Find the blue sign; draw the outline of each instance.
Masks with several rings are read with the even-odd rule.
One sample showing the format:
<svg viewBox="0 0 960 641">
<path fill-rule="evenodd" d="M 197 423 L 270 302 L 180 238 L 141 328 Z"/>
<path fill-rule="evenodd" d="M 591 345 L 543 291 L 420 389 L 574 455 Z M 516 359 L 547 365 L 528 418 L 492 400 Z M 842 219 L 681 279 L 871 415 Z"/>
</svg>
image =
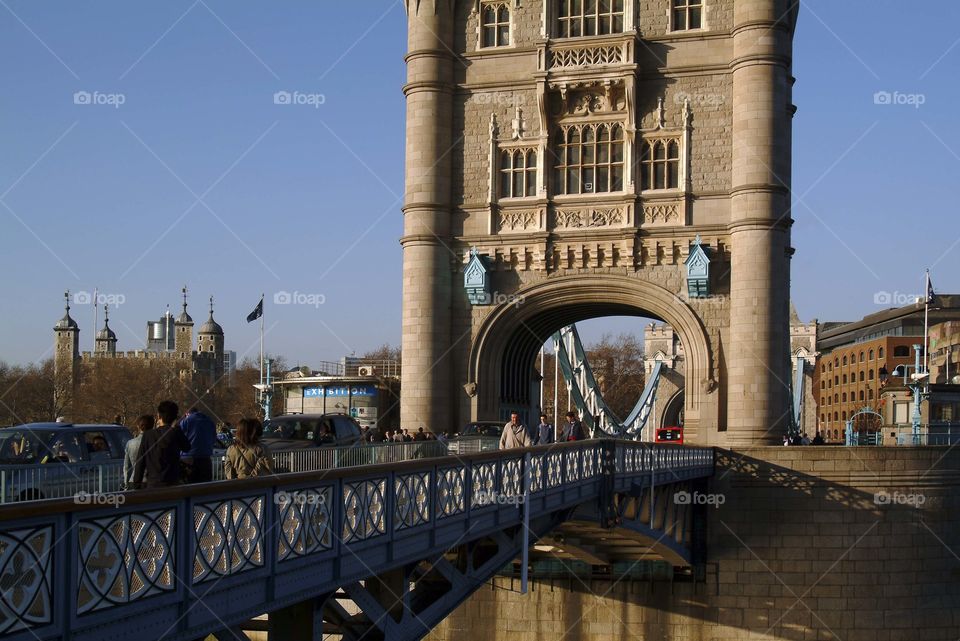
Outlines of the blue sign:
<svg viewBox="0 0 960 641">
<path fill-rule="evenodd" d="M 358 386 L 335 386 L 324 388 L 319 387 L 309 388 L 304 388 L 303 393 L 304 398 L 329 397 L 348 397 L 352 396 L 356 397 L 360 396 L 373 397 L 377 396 L 377 388 L 373 385 L 360 385 Z"/>
</svg>

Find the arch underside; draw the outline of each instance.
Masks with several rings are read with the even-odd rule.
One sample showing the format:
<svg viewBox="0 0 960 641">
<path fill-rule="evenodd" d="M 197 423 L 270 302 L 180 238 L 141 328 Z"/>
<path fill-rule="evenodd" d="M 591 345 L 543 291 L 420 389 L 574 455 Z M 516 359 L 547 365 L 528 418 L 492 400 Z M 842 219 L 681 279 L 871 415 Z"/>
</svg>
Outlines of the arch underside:
<svg viewBox="0 0 960 641">
<path fill-rule="evenodd" d="M 660 286 L 635 277 L 592 274 L 550 278 L 518 292 L 517 299 L 522 303 L 498 306 L 481 324 L 471 350 L 469 382 L 476 382 L 477 399 L 475 409 L 476 418 L 495 418 L 503 407 L 530 407 L 536 373 L 534 363 L 541 346 L 560 328 L 588 319 L 609 316 L 627 316 L 650 318 L 669 323 L 680 337 L 685 349 L 688 369 L 685 379 L 685 412 L 687 421 L 695 426 L 701 418 L 700 410 L 705 398 L 713 392 L 715 376 L 712 363 L 712 347 L 705 327 L 694 310 L 676 295 Z"/>
</svg>

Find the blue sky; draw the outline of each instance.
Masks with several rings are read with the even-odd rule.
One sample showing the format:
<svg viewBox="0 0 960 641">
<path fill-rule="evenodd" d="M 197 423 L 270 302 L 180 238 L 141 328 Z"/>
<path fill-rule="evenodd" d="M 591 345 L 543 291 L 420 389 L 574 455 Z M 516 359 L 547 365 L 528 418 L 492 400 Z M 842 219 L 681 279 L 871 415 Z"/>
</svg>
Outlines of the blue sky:
<svg viewBox="0 0 960 641">
<path fill-rule="evenodd" d="M 400 339 L 401 198 L 403 189 L 405 15 L 400 0 L 251 2 L 204 0 L 61 2 L 2 0 L 0 4 L 0 82 L 0 262 L 5 292 L 0 298 L 0 361 L 29 362 L 51 356 L 52 325 L 62 314 L 62 293 L 100 291 L 112 296 L 111 322 L 125 350 L 142 346 L 146 321 L 160 316 L 168 302 L 176 311 L 182 284 L 190 287 L 193 318 L 203 319 L 208 295 L 216 296 L 216 318 L 225 327 L 227 348 L 255 355 L 258 330 L 243 319 L 266 291 L 269 351 L 284 354 L 291 363 L 314 363 Z M 884 291 L 894 303 L 922 292 L 923 268 L 930 265 L 938 291 L 960 291 L 957 256 L 960 240 L 953 189 L 960 169 L 960 126 L 957 122 L 960 6 L 942 4 L 937 15 L 894 0 L 810 0 L 802 12 L 795 53 L 795 118 L 793 298 L 803 319 L 854 319 L 882 308 L 874 299 Z M 643 323 L 621 319 L 590 322 L 587 340 L 603 331 L 639 331 Z M 93 311 L 89 305 L 74 305 L 84 349 L 92 349 Z M 304 304 L 273 305 L 276 292 L 288 292 Z M 274 93 L 288 91 L 294 104 L 274 104 Z M 891 104 L 876 104 L 876 92 L 889 92 Z M 902 45 L 902 35 L 921 36 Z"/>
</svg>

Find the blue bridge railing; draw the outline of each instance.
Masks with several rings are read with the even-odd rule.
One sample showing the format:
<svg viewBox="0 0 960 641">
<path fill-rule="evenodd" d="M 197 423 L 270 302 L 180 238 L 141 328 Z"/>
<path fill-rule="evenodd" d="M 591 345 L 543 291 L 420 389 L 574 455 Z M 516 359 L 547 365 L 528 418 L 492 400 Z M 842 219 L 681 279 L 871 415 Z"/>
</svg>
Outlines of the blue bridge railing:
<svg viewBox="0 0 960 641">
<path fill-rule="evenodd" d="M 95 640 L 107 638 L 194 639 L 383 572 L 448 550 L 464 541 L 520 525 L 522 519 L 554 514 L 598 498 L 607 489 L 678 482 L 711 476 L 714 464 L 713 449 L 593 440 L 547 446 L 343 469 L 339 469 L 126 493 L 92 495 L 84 502 L 57 500 L 0 506 L 0 638 Z"/>
</svg>

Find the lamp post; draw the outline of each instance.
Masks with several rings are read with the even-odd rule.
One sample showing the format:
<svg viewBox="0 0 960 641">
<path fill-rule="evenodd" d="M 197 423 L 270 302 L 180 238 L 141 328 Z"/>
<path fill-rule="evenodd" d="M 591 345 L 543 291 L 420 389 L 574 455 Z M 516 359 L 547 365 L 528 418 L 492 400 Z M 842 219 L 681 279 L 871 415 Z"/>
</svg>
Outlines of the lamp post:
<svg viewBox="0 0 960 641">
<path fill-rule="evenodd" d="M 272 360 L 266 359 L 266 367 L 265 382 L 253 385 L 259 394 L 259 399 L 264 415 L 264 421 L 271 419 L 271 404 L 273 393 L 273 385 L 271 381 L 271 368 Z"/>
<path fill-rule="evenodd" d="M 903 371 L 904 385 L 912 391 L 914 405 L 911 420 L 911 427 L 912 441 L 914 445 L 919 445 L 921 440 L 921 424 L 922 418 L 921 405 L 924 395 L 928 394 L 927 387 L 929 372 L 921 367 L 921 354 L 924 346 L 914 343 L 913 348 L 915 352 L 915 364 L 911 367 L 915 370 L 913 374 L 908 373 L 911 366 L 903 365 L 897 366 L 894 370 L 894 375 L 898 377 L 901 367 Z"/>
</svg>

